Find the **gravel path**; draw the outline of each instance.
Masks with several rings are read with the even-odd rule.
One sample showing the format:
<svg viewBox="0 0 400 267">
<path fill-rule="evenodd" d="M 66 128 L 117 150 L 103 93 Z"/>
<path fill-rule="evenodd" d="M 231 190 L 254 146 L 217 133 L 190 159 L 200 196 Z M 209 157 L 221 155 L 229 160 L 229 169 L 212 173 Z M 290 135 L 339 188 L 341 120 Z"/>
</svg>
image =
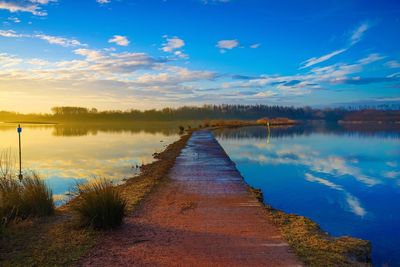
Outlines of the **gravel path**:
<svg viewBox="0 0 400 267">
<path fill-rule="evenodd" d="M 194 132 L 170 173 L 171 180 L 167 184 L 162 186 L 133 214 L 127 217 L 123 226 L 105 237 L 103 242 L 84 260 L 82 266 L 247 266 L 298 266 L 302 265 L 284 241 L 276 227 L 268 220 L 261 205 L 248 190 L 239 172 L 210 132 L 206 131 Z"/>
</svg>

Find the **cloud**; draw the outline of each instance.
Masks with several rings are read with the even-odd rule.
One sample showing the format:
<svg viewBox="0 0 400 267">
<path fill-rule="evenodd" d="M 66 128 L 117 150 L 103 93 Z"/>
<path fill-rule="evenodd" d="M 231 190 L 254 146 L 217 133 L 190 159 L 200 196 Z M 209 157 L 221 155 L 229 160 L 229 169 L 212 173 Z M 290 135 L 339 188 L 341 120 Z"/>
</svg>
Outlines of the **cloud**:
<svg viewBox="0 0 400 267">
<path fill-rule="evenodd" d="M 44 34 L 37 34 L 32 36 L 35 38 L 36 38 L 44 40 L 51 44 L 54 44 L 59 45 L 65 47 L 86 46 L 83 44 L 79 41 L 75 39 L 71 39 L 55 36 L 48 35 Z"/>
<path fill-rule="evenodd" d="M 21 21 L 19 18 L 15 17 L 9 17 L 8 20 L 13 22 L 16 23 L 20 23 Z"/>
<path fill-rule="evenodd" d="M 250 48 L 255 49 L 259 48 L 261 45 L 260 43 L 258 43 L 250 45 Z"/>
<path fill-rule="evenodd" d="M 239 41 L 237 40 L 221 40 L 217 42 L 217 47 L 221 49 L 232 49 L 238 47 L 239 43 Z"/>
<path fill-rule="evenodd" d="M 324 62 L 330 59 L 335 56 L 340 54 L 346 51 L 347 50 L 346 48 L 344 49 L 336 50 L 328 54 L 324 55 L 320 57 L 314 57 L 307 60 L 301 63 L 302 66 L 299 68 L 302 69 L 307 68 L 316 64 Z"/>
<path fill-rule="evenodd" d="M 111 2 L 111 0 L 96 0 L 97 3 L 102 4 L 107 4 Z"/>
<path fill-rule="evenodd" d="M 46 16 L 47 12 L 43 10 L 41 6 L 49 4 L 50 2 L 54 2 L 57 0 L 16 0 L 8 1 L 0 0 L 0 9 L 3 9 L 7 10 L 12 13 L 19 12 L 27 12 L 37 16 Z"/>
<path fill-rule="evenodd" d="M 368 64 L 378 61 L 379 61 L 385 58 L 386 57 L 379 55 L 381 54 L 375 53 L 373 53 L 364 58 L 359 60 L 358 62 L 361 64 L 365 65 Z"/>
<path fill-rule="evenodd" d="M 365 22 L 359 25 L 352 33 L 351 37 L 350 38 L 350 44 L 353 45 L 357 43 L 362 40 L 363 37 L 366 31 L 370 28 L 370 24 L 367 22 Z"/>
<path fill-rule="evenodd" d="M 0 30 L 0 35 L 1 37 L 14 38 L 34 38 L 43 40 L 49 43 L 50 44 L 54 44 L 59 45 L 65 47 L 69 47 L 86 46 L 86 44 L 81 43 L 79 40 L 50 35 L 44 34 L 21 34 L 16 32 L 12 30 Z"/>
<path fill-rule="evenodd" d="M 396 82 L 400 81 L 400 78 L 398 77 L 354 77 L 352 78 L 340 80 L 336 81 L 339 83 L 357 85 L 363 85 L 375 83 L 392 82 Z"/>
<path fill-rule="evenodd" d="M 128 46 L 130 42 L 126 36 L 116 35 L 114 35 L 113 38 L 109 39 L 108 42 L 111 43 L 115 43 L 120 46 Z"/>
<path fill-rule="evenodd" d="M 185 46 L 185 44 L 184 40 L 180 39 L 181 38 L 175 37 L 169 38 L 168 36 L 164 36 L 165 40 L 166 38 L 166 43 L 164 43 L 161 49 L 165 52 L 172 52 Z"/>
<path fill-rule="evenodd" d="M 183 58 L 188 58 L 188 55 L 183 52 L 182 49 L 185 45 L 185 41 L 184 40 L 177 37 L 173 37 L 163 36 L 164 37 L 166 41 L 162 46 L 161 50 L 165 52 L 174 54 L 176 57 Z"/>
<path fill-rule="evenodd" d="M 399 62 L 395 60 L 392 60 L 387 62 L 386 61 L 385 66 L 386 66 L 390 68 L 400 68 L 400 62 Z"/>
<path fill-rule="evenodd" d="M 303 69 L 312 66 L 326 61 L 346 51 L 352 46 L 361 41 L 366 31 L 370 28 L 370 24 L 366 22 L 364 22 L 355 30 L 353 32 L 350 38 L 350 46 L 346 48 L 340 49 L 319 57 L 314 57 L 307 60 L 301 63 L 302 66 L 298 69 Z M 379 60 L 383 58 L 378 58 L 379 54 L 371 54 L 369 59 L 364 59 L 367 60 Z M 366 64 L 368 63 L 364 63 L 362 64 Z"/>
<path fill-rule="evenodd" d="M 393 179 L 400 176 L 400 171 L 386 171 L 388 172 L 384 172 L 383 175 L 384 176 L 387 178 Z"/>
<path fill-rule="evenodd" d="M 19 65 L 23 60 L 9 55 L 4 53 L 0 53 L 0 69 L 3 69 L 13 67 Z"/>
<path fill-rule="evenodd" d="M 25 36 L 16 33 L 15 31 L 11 30 L 0 30 L 0 35 L 1 37 L 16 38 L 24 37 Z"/>
</svg>

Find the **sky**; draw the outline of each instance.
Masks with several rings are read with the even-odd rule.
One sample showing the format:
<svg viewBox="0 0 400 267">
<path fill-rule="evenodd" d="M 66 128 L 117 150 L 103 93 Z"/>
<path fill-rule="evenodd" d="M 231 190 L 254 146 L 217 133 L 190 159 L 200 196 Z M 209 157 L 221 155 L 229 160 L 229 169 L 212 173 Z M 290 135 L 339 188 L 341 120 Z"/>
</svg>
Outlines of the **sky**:
<svg viewBox="0 0 400 267">
<path fill-rule="evenodd" d="M 99 109 L 145 109 L 210 104 L 256 104 L 328 107 L 367 104 L 400 103 L 400 0 L 279 0 L 42 0 L 0 0 L 0 109 L 24 112 L 49 112 L 52 106 L 76 106 L 95 107 Z"/>
</svg>

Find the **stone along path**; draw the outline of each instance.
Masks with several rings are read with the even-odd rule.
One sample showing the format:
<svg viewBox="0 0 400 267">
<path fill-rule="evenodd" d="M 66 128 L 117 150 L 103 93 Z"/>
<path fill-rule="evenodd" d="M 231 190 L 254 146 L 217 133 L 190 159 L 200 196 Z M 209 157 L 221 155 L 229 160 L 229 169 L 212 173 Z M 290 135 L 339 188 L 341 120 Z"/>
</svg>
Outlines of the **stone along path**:
<svg viewBox="0 0 400 267">
<path fill-rule="evenodd" d="M 209 131 L 200 131 L 194 133 L 181 153 L 170 173 L 171 180 L 156 192 L 133 214 L 127 218 L 123 226 L 106 237 L 103 243 L 92 252 L 84 261 L 83 266 L 298 266 L 302 265 L 283 240 L 278 230 L 267 218 L 261 205 L 248 190 L 239 172 L 214 137 Z"/>
</svg>

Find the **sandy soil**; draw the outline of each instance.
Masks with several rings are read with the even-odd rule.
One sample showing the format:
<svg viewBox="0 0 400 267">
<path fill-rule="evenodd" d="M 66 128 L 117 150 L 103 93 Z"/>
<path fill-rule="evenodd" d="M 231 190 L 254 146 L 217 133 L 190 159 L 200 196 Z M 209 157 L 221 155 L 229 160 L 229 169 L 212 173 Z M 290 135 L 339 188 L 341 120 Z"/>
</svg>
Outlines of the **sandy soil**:
<svg viewBox="0 0 400 267">
<path fill-rule="evenodd" d="M 170 172 L 170 181 L 162 186 L 145 201 L 136 212 L 127 217 L 123 226 L 105 236 L 103 241 L 83 260 L 81 266 L 301 266 L 301 263 L 283 240 L 276 226 L 269 222 L 262 206 L 249 191 L 238 171 L 209 131 L 200 131 L 193 134 Z"/>
</svg>

